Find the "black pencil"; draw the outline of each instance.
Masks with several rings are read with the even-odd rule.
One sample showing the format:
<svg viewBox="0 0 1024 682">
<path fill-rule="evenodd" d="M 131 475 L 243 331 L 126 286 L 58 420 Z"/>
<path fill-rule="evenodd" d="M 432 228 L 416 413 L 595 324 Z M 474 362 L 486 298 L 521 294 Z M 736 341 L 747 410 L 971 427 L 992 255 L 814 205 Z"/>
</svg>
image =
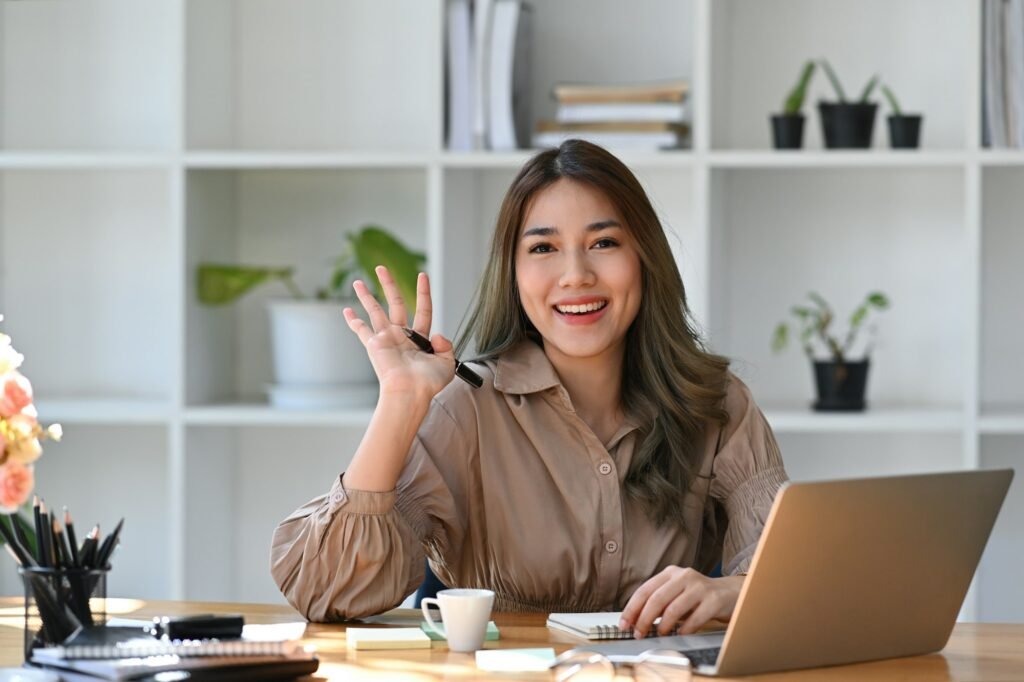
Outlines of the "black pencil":
<svg viewBox="0 0 1024 682">
<path fill-rule="evenodd" d="M 37 563 L 41 566 L 45 565 L 43 560 L 42 545 L 42 529 L 40 503 L 38 496 L 33 496 L 33 504 L 36 544 L 36 555 Z"/>
<path fill-rule="evenodd" d="M 93 568 L 93 559 L 95 552 L 99 529 L 98 524 L 89 532 L 81 547 L 80 554 L 81 563 L 83 568 Z"/>
<path fill-rule="evenodd" d="M 70 547 L 72 562 L 74 567 L 81 567 L 76 536 L 71 516 L 66 506 L 64 509 L 64 517 L 65 529 Z"/>
<path fill-rule="evenodd" d="M 52 531 L 50 527 L 50 523 L 49 516 L 46 511 L 45 502 L 41 500 L 39 514 L 40 519 L 37 540 L 39 547 L 40 560 L 39 562 L 40 566 L 48 567 L 53 565 L 52 556 L 53 549 L 52 544 Z"/>
<path fill-rule="evenodd" d="M 52 531 L 56 557 L 56 566 L 61 567 L 70 567 L 70 553 L 65 544 L 64 535 L 59 522 L 55 516 L 51 519 L 52 527 Z"/>
<path fill-rule="evenodd" d="M 19 564 L 23 566 L 30 565 L 30 558 L 17 540 L 12 530 L 8 527 L 6 523 L 0 520 L 0 534 L 2 534 L 5 541 L 6 545 Z M 10 519 L 13 525 L 14 521 Z"/>
<path fill-rule="evenodd" d="M 110 556 L 115 547 L 124 522 L 123 516 L 113 531 L 107 537 L 102 544 L 98 552 L 96 567 L 102 569 L 106 567 Z"/>
</svg>

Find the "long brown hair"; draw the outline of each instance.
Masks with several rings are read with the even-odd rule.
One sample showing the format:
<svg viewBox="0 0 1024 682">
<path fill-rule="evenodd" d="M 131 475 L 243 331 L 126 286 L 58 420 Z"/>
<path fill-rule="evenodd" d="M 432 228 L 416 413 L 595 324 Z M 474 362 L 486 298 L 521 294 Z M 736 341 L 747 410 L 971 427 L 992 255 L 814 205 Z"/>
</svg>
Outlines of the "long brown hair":
<svg viewBox="0 0 1024 682">
<path fill-rule="evenodd" d="M 683 523 L 683 501 L 696 475 L 709 426 L 728 422 L 724 401 L 728 379 L 728 359 L 706 351 L 690 318 L 683 283 L 661 223 L 642 186 L 624 164 L 603 148 L 580 140 L 568 140 L 559 147 L 538 153 L 523 166 L 505 195 L 498 217 L 487 263 L 472 308 L 455 347 L 459 354 L 475 341 L 476 353 L 483 358 L 494 358 L 526 338 L 539 338 L 520 302 L 515 270 L 516 243 L 531 202 L 538 192 L 564 177 L 582 183 L 603 193 L 616 206 L 636 246 L 642 265 L 642 294 L 638 315 L 626 333 L 621 401 L 624 412 L 639 424 L 636 450 L 625 479 L 625 494 L 640 502 L 652 521 Z"/>
</svg>

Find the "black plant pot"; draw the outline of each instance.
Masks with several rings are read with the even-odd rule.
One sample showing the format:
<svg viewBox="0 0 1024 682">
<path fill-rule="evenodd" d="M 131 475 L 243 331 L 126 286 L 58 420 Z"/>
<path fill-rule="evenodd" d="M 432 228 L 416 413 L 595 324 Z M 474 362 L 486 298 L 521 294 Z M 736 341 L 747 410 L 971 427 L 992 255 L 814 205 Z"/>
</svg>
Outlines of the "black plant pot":
<svg viewBox="0 0 1024 682">
<path fill-rule="evenodd" d="M 922 121 L 922 115 L 889 115 L 888 120 L 891 147 L 908 149 L 918 148 Z"/>
<path fill-rule="evenodd" d="M 824 139 L 826 148 L 867 148 L 871 147 L 874 124 L 878 104 L 870 103 L 837 103 L 819 102 L 818 106 L 821 119 Z"/>
<path fill-rule="evenodd" d="M 853 362 L 814 361 L 814 368 L 818 397 L 812 408 L 818 411 L 862 411 L 866 408 L 865 395 L 869 361 L 865 360 Z"/>
<path fill-rule="evenodd" d="M 801 114 L 777 114 L 771 116 L 774 147 L 778 149 L 801 149 L 802 141 L 805 117 Z"/>
</svg>

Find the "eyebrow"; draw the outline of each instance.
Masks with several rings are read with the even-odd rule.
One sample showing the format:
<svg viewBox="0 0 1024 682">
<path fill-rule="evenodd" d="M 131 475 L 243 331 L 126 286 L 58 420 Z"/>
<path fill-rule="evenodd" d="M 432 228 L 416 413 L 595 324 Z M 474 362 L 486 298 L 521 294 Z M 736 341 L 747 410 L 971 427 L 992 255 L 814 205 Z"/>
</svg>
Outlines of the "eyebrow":
<svg viewBox="0 0 1024 682">
<path fill-rule="evenodd" d="M 558 228 L 551 226 L 536 226 L 525 230 L 522 236 L 524 239 L 531 236 L 549 236 L 558 233 Z M 620 223 L 613 219 L 607 219 L 589 224 L 585 228 L 587 232 L 595 232 L 615 227 L 622 227 Z"/>
</svg>

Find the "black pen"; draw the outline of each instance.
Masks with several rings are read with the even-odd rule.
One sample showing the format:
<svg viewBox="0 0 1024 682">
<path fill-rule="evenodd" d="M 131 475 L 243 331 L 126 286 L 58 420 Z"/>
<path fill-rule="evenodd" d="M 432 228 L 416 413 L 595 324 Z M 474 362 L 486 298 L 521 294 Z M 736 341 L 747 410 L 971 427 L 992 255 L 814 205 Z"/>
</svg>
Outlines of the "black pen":
<svg viewBox="0 0 1024 682">
<path fill-rule="evenodd" d="M 484 382 L 481 377 L 465 364 L 456 359 L 455 362 L 455 374 L 475 388 L 480 388 Z M 426 338 L 414 330 L 403 326 L 403 330 L 407 337 L 422 351 L 433 354 L 434 350 L 430 341 Z"/>
</svg>

